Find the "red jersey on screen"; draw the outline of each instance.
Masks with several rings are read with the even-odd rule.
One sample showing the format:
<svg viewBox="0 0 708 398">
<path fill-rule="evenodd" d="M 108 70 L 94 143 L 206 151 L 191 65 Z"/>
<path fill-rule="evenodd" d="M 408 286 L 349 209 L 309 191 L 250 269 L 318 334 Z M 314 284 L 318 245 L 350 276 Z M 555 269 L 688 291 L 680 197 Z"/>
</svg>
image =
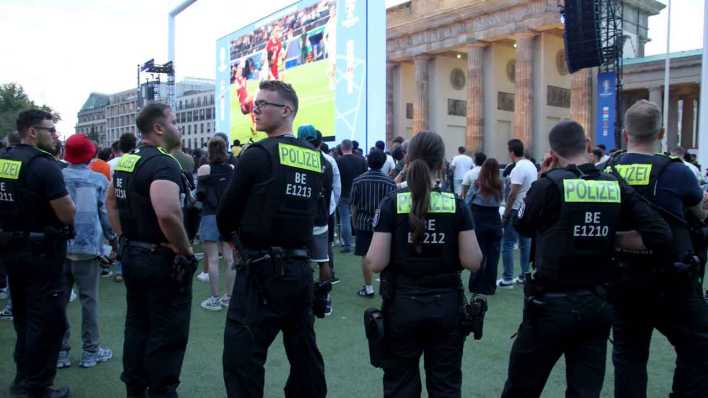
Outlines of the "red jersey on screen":
<svg viewBox="0 0 708 398">
<path fill-rule="evenodd" d="M 267 43 L 266 50 L 268 54 L 269 62 L 271 64 L 277 63 L 280 57 L 282 49 L 282 40 L 274 38 L 270 38 Z"/>
<path fill-rule="evenodd" d="M 270 71 L 274 79 L 278 79 L 279 77 L 278 68 L 279 70 L 279 62 L 282 50 L 282 41 L 279 39 L 270 38 L 266 45 L 266 50 L 267 52 Z"/>
<path fill-rule="evenodd" d="M 249 101 L 246 83 L 246 79 L 242 76 L 237 76 L 235 79 L 235 83 L 237 87 L 236 89 L 236 93 L 238 97 L 241 108 L 242 114 L 249 114 L 252 110 L 252 101 L 253 100 Z"/>
</svg>

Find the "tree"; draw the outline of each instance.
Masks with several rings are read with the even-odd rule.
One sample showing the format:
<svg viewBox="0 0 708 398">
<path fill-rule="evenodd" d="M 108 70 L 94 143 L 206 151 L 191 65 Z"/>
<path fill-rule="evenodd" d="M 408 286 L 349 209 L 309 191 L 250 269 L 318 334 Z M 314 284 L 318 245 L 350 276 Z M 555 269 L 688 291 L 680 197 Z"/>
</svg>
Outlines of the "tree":
<svg viewBox="0 0 708 398">
<path fill-rule="evenodd" d="M 53 114 L 56 120 L 60 120 L 60 116 L 49 107 L 45 105 L 38 106 L 28 97 L 21 85 L 14 83 L 0 84 L 0 139 L 4 139 L 7 134 L 15 130 L 17 117 L 21 111 L 32 108 L 38 108 Z"/>
</svg>

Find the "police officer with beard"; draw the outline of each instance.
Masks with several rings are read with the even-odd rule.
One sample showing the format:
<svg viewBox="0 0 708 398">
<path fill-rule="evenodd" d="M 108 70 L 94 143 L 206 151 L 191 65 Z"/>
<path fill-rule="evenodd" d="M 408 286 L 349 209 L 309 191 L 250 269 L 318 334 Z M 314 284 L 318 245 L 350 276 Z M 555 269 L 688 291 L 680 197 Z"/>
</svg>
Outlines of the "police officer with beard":
<svg viewBox="0 0 708 398">
<path fill-rule="evenodd" d="M 17 335 L 14 357 L 17 371 L 15 379 L 10 388 L 10 394 L 14 397 L 44 397 L 56 398 L 69 396 L 69 388 L 51 389 L 56 370 L 56 363 L 66 325 L 62 279 L 62 272 L 66 251 L 66 240 L 72 237 L 75 207 L 66 189 L 60 168 L 50 153 L 56 149 L 57 138 L 53 115 L 44 111 L 33 109 L 21 112 L 16 122 L 21 143 L 0 154 L 0 255 L 8 273 L 14 313 L 14 325 Z"/>
<path fill-rule="evenodd" d="M 653 253 L 640 253 L 622 257 L 621 279 L 616 286 L 616 315 L 613 327 L 613 362 L 615 370 L 615 396 L 619 398 L 646 398 L 647 378 L 647 364 L 652 333 L 655 328 L 666 337 L 674 347 L 677 356 L 672 397 L 708 397 L 708 306 L 702 296 L 700 268 L 705 259 L 700 257 L 698 248 L 692 245 L 693 237 L 687 223 L 691 216 L 703 221 L 705 215 L 701 205 L 704 195 L 691 171 L 678 159 L 673 159 L 656 153 L 664 134 L 661 124 L 661 113 L 657 105 L 641 99 L 626 111 L 623 135 L 627 143 L 627 151 L 611 158 L 605 171 L 614 173 L 629 184 L 657 210 L 671 227 L 674 236 L 669 249 L 670 258 L 662 258 Z"/>
<path fill-rule="evenodd" d="M 285 397 L 324 397 L 327 392 L 322 358 L 315 341 L 313 310 L 313 281 L 307 247 L 313 236 L 313 225 L 317 212 L 318 199 L 322 188 L 325 158 L 307 143 L 292 136 L 292 123 L 298 109 L 298 98 L 291 86 L 285 82 L 265 80 L 260 83 L 254 106 L 256 129 L 266 133 L 268 138 L 251 145 L 242 153 L 229 188 L 222 198 L 217 214 L 217 223 L 222 236 L 235 236 L 235 242 L 241 256 L 225 328 L 223 362 L 227 397 L 259 397 L 263 396 L 264 368 L 268 348 L 278 333 L 283 331 L 283 340 L 291 368 L 285 391 Z"/>
<path fill-rule="evenodd" d="M 419 365 L 421 355 L 425 355 L 426 380 L 429 397 L 460 397 L 462 376 L 461 365 L 465 334 L 461 326 L 464 297 L 460 276 L 462 268 L 477 271 L 482 257 L 476 238 L 469 208 L 451 193 L 441 192 L 437 181 L 442 172 L 445 150 L 442 138 L 433 132 L 420 132 L 410 141 L 406 163 L 408 188 L 388 195 L 381 203 L 375 219 L 372 241 L 365 259 L 365 264 L 372 272 L 382 272 L 382 285 L 384 332 L 388 350 L 382 363 L 384 371 L 383 385 L 384 397 L 419 397 L 421 392 Z"/>
<path fill-rule="evenodd" d="M 107 205 L 112 226 L 121 237 L 123 274 L 126 287 L 127 303 L 124 343 L 123 371 L 121 378 L 126 385 L 128 397 L 175 397 L 188 337 L 192 295 L 192 276 L 197 264 L 183 222 L 183 209 L 187 183 L 177 160 L 167 150 L 180 140 L 175 115 L 166 104 L 154 103 L 146 106 L 137 117 L 136 124 L 142 135 L 143 141 L 133 153 L 123 155 L 115 166 L 113 181 L 107 193 Z"/>
<path fill-rule="evenodd" d="M 616 233 L 619 229 L 637 229 L 646 246 L 656 250 L 666 249 L 671 236 L 668 226 L 634 191 L 620 183 L 614 176 L 601 172 L 590 162 L 586 137 L 582 127 L 574 121 L 563 121 L 555 126 L 549 133 L 550 155 L 544 162 L 541 177 L 531 187 L 525 199 L 525 206 L 515 226 L 520 233 L 535 239 L 535 271 L 525 285 L 525 302 L 523 320 L 512 348 L 507 381 L 502 394 L 502 398 L 531 398 L 540 396 L 550 372 L 559 358 L 564 354 L 566 362 L 567 397 L 599 397 L 603 383 L 607 344 L 611 323 L 612 310 L 607 302 L 604 286 L 613 276 L 615 244 L 624 244 L 624 236 Z"/>
</svg>

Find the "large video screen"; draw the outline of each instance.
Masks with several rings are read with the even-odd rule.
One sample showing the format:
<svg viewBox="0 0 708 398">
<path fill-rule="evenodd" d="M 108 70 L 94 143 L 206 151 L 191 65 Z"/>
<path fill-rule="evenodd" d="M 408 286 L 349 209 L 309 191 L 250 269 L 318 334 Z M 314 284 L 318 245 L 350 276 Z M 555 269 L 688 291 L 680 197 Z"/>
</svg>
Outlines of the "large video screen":
<svg viewBox="0 0 708 398">
<path fill-rule="evenodd" d="M 294 124 L 295 132 L 300 124 L 312 124 L 326 137 L 335 137 L 336 58 L 336 0 L 303 0 L 220 39 L 217 52 L 217 82 L 218 126 L 222 131 L 227 125 L 232 139 L 238 139 L 243 143 L 254 142 L 265 137 L 264 133 L 255 131 L 253 103 L 260 81 L 272 79 L 282 80 L 291 84 L 298 94 L 299 108 Z"/>
</svg>

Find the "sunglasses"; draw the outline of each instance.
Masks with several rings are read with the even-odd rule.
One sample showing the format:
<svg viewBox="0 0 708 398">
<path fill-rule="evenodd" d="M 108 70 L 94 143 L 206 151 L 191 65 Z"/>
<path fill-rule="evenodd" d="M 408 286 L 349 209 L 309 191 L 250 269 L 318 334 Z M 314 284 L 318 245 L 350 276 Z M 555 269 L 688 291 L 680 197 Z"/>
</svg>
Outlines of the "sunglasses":
<svg viewBox="0 0 708 398">
<path fill-rule="evenodd" d="M 45 130 L 53 134 L 55 134 L 57 131 L 55 127 L 50 127 L 52 128 L 41 126 L 32 126 L 34 127 L 32 128 Z"/>
</svg>

